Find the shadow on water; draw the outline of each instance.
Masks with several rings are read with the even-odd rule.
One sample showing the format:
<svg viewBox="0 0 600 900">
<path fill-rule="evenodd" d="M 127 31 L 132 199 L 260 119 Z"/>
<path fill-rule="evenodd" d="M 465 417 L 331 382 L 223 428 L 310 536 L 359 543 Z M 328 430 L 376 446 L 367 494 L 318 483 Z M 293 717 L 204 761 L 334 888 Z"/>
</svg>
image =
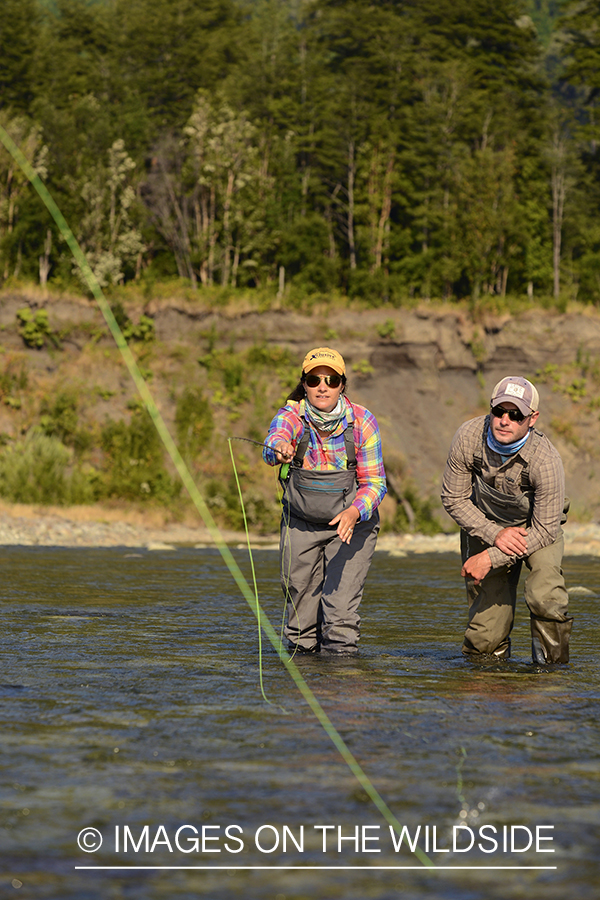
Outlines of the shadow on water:
<svg viewBox="0 0 600 900">
<path fill-rule="evenodd" d="M 357 658 L 296 657 L 299 668 L 347 743 L 412 839 L 416 836 L 440 871 L 373 868 L 420 865 L 405 843 L 397 853 L 387 826 L 300 697 L 271 646 L 264 647 L 263 670 L 269 705 L 259 695 L 256 624 L 215 551 L 169 552 L 11 548 L 3 551 L 1 589 L 3 631 L 0 683 L 2 722 L 0 883 L 6 896 L 87 900 L 162 900 L 168 898 L 271 898 L 275 900 L 425 898 L 473 900 L 597 898 L 600 822 L 599 661 L 600 617 L 600 563 L 594 559 L 567 560 L 575 623 L 571 666 L 543 670 L 530 664 L 527 609 L 519 603 L 512 660 L 478 664 L 463 660 L 460 650 L 466 605 L 455 556 L 418 556 L 402 559 L 376 554 L 364 602 L 362 651 Z M 277 629 L 282 618 L 275 552 L 256 553 L 261 601 Z M 222 866 L 212 870 L 79 870 L 83 866 Z M 97 828 L 105 842 L 96 854 L 78 849 L 77 835 L 85 827 Z M 369 866 L 370 870 L 241 870 L 235 866 Z M 204 849 L 193 842 L 204 833 Z"/>
</svg>

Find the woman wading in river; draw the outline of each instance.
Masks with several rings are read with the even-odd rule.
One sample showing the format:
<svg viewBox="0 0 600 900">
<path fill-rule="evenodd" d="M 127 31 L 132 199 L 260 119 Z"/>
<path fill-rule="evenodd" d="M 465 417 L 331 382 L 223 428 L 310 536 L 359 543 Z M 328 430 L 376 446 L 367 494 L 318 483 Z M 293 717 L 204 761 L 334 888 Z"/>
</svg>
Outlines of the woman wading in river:
<svg viewBox="0 0 600 900">
<path fill-rule="evenodd" d="M 360 619 L 358 612 L 379 529 L 378 507 L 387 490 L 377 420 L 367 409 L 351 402 L 345 395 L 346 377 L 344 360 L 338 352 L 329 348 L 318 348 L 309 352 L 304 359 L 300 382 L 272 421 L 263 453 L 265 461 L 271 465 L 282 464 L 281 477 L 284 489 L 280 547 L 281 580 L 287 607 L 285 634 L 292 652 L 356 653 L 358 644 Z"/>
</svg>

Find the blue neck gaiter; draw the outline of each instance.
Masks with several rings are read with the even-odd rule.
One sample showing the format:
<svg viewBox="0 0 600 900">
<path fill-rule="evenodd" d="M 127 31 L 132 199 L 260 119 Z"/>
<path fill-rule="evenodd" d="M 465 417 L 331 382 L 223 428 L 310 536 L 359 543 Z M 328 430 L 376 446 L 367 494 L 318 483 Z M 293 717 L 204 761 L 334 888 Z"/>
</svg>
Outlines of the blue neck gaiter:
<svg viewBox="0 0 600 900">
<path fill-rule="evenodd" d="M 496 453 L 506 458 L 510 457 L 517 453 L 525 444 L 528 440 L 531 428 L 522 439 L 509 444 L 503 444 L 498 442 L 494 437 L 490 428 L 488 428 L 487 435 L 487 446 Z"/>
</svg>

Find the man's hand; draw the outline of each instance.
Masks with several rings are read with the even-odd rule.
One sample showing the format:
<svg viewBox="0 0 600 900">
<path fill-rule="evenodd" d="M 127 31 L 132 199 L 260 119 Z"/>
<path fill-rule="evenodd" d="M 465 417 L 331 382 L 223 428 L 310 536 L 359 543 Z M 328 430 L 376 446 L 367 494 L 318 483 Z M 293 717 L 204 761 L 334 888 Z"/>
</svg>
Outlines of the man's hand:
<svg viewBox="0 0 600 900">
<path fill-rule="evenodd" d="M 274 451 L 278 462 L 283 463 L 291 462 L 294 457 L 295 451 L 292 444 L 282 441 L 275 446 Z"/>
<path fill-rule="evenodd" d="M 473 580 L 475 585 L 480 584 L 483 579 L 491 569 L 491 561 L 488 551 L 485 550 L 480 553 L 473 556 L 467 559 L 462 567 L 461 574 L 463 577 L 467 577 Z"/>
<path fill-rule="evenodd" d="M 356 507 L 351 506 L 333 518 L 328 525 L 333 525 L 337 524 L 337 532 L 341 540 L 349 544 L 352 537 L 353 531 L 356 524 L 360 517 L 360 512 Z"/>
<path fill-rule="evenodd" d="M 527 554 L 527 530 L 522 527 L 511 526 L 501 530 L 494 541 L 494 545 L 504 553 L 508 555 L 523 556 Z"/>
</svg>

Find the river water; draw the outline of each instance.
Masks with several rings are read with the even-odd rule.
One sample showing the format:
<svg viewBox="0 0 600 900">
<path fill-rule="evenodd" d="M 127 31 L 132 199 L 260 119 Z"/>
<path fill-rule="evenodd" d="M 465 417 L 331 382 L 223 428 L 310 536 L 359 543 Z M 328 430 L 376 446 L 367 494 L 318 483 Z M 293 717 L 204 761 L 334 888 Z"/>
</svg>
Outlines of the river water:
<svg viewBox="0 0 600 900">
<path fill-rule="evenodd" d="M 264 647 L 262 667 L 267 703 L 260 695 L 256 623 L 216 551 L 184 549 L 168 552 L 31 548 L 4 548 L 2 557 L 1 800 L 0 896 L 60 900 L 185 900 L 193 898 L 261 900 L 374 900 L 430 898 L 442 900 L 553 900 L 597 898 L 600 879 L 600 560 L 580 557 L 565 560 L 575 618 L 571 665 L 543 671 L 530 663 L 527 611 L 520 600 L 511 661 L 476 665 L 459 654 L 466 604 L 455 554 L 399 557 L 376 553 L 363 605 L 363 638 L 358 659 L 300 658 L 297 664 L 337 729 L 407 833 L 398 852 L 387 823 L 360 786 L 301 697 L 271 645 Z M 255 552 L 261 602 L 277 629 L 282 618 L 275 551 Z M 241 567 L 248 570 L 246 553 L 235 551 Z M 100 834 L 103 846 L 91 853 Z"/>
</svg>

